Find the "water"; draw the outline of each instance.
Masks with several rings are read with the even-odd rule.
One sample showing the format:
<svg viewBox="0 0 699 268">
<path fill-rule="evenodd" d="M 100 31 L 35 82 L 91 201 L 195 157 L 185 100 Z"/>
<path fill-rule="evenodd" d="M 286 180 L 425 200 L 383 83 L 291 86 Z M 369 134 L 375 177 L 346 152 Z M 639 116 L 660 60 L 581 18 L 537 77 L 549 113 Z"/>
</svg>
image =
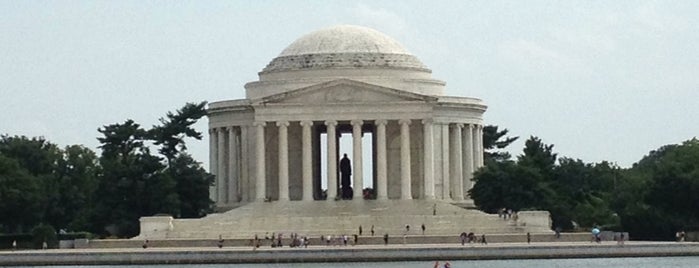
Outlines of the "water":
<svg viewBox="0 0 699 268">
<path fill-rule="evenodd" d="M 669 267 L 697 267 L 699 264 L 699 257 L 652 257 L 630 258 L 597 258 L 575 259 L 547 259 L 525 260 L 493 260 L 471 261 L 450 261 L 452 268 L 502 268 L 525 267 L 548 268 L 570 268 L 597 267 L 632 268 Z M 221 264 L 189 265 L 124 265 L 112 266 L 108 265 L 86 266 L 49 266 L 55 268 L 81 267 L 86 268 L 127 268 L 140 267 L 163 268 L 254 268 L 272 267 L 311 268 L 346 268 L 353 267 L 370 268 L 374 267 L 389 268 L 432 268 L 435 262 L 429 262 L 419 261 L 417 262 L 361 262 L 339 263 L 294 263 L 272 264 Z M 440 264 L 445 263 L 440 260 Z"/>
</svg>

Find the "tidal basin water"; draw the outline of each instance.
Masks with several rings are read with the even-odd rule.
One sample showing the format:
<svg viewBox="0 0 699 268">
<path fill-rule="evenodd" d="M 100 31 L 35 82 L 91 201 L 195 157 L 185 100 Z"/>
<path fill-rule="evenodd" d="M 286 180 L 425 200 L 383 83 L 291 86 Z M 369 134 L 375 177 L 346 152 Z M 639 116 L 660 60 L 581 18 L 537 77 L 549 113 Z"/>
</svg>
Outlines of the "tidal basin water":
<svg viewBox="0 0 699 268">
<path fill-rule="evenodd" d="M 449 261 L 453 268 L 504 268 L 523 267 L 556 268 L 608 267 L 621 268 L 629 267 L 639 268 L 662 267 L 699 267 L 699 257 L 642 257 L 640 258 L 595 258 L 573 259 L 545 259 L 523 260 L 493 260 L 471 261 Z M 359 262 L 337 263 L 292 263 L 258 264 L 216 264 L 194 265 L 121 265 L 110 266 L 108 265 L 86 266 L 51 266 L 49 267 L 116 268 L 147 267 L 168 268 L 222 268 L 226 267 L 241 268 L 283 267 L 302 268 L 326 268 L 331 267 L 335 268 L 354 267 L 369 268 L 373 267 L 392 268 L 432 268 L 435 262 L 429 262 L 419 261 L 417 262 Z M 445 263 L 441 259 L 440 264 Z"/>
</svg>

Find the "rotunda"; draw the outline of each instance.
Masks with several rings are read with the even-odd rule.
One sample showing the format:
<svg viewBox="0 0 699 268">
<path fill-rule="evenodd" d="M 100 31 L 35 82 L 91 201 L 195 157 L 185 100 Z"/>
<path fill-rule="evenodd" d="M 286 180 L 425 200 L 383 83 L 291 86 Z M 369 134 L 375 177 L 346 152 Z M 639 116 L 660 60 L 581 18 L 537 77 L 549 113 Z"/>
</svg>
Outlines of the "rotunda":
<svg viewBox="0 0 699 268">
<path fill-rule="evenodd" d="M 373 29 L 357 26 L 342 25 L 318 30 L 303 36 L 289 45 L 259 73 L 259 80 L 245 84 L 246 99 L 211 102 L 208 109 L 210 140 L 210 170 L 217 178 L 209 194 L 219 207 L 235 207 L 242 203 L 267 201 L 276 202 L 310 201 L 327 202 L 338 198 L 340 189 L 338 140 L 341 133 L 352 133 L 352 174 L 353 200 L 382 199 L 436 199 L 467 203 L 473 171 L 483 165 L 482 130 L 482 116 L 487 107 L 478 98 L 443 96 L 445 82 L 432 78 L 431 70 L 395 40 Z M 371 174 L 371 196 L 362 190 L 364 174 Z M 365 133 L 372 133 L 372 148 L 363 148 L 361 140 Z M 362 159 L 364 150 L 371 150 L 372 159 Z M 321 144 L 321 134 L 331 138 Z M 371 171 L 364 166 L 374 166 Z"/>
</svg>

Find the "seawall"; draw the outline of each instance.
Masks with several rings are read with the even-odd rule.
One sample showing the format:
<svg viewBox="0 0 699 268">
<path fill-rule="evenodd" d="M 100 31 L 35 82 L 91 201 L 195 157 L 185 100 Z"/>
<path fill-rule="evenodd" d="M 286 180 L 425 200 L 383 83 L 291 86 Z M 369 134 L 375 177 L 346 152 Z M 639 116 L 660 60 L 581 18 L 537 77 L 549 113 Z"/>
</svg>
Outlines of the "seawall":
<svg viewBox="0 0 699 268">
<path fill-rule="evenodd" d="M 356 262 L 461 260 L 508 259 L 565 258 L 637 257 L 692 256 L 699 256 L 699 243 L 649 242 L 634 242 L 618 245 L 614 242 L 605 242 L 601 244 L 586 242 L 564 243 L 526 243 L 468 244 L 464 246 L 459 244 L 379 245 L 344 246 L 315 246 L 307 248 L 268 248 L 262 247 L 254 250 L 250 247 L 162 248 L 152 248 L 70 249 L 11 251 L 0 252 L 0 265 L 96 265 L 119 264 L 196 264 L 219 263 L 278 263 L 301 262 Z"/>
</svg>

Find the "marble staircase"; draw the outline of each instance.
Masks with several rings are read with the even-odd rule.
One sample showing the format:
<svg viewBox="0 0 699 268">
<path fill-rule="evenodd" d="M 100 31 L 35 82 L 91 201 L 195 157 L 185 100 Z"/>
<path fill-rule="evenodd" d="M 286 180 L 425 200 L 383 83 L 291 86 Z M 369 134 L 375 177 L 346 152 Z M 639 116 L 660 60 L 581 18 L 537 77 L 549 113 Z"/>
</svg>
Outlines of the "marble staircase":
<svg viewBox="0 0 699 268">
<path fill-rule="evenodd" d="M 496 215 L 472 209 L 467 209 L 441 201 L 411 200 L 388 200 L 344 201 L 322 201 L 264 202 L 250 203 L 222 213 L 211 214 L 201 219 L 166 219 L 162 217 L 149 217 L 142 221 L 142 230 L 137 239 L 152 237 L 162 239 L 209 239 L 216 238 L 220 235 L 229 238 L 251 238 L 257 235 L 262 239 L 266 234 L 281 233 L 287 235 L 291 233 L 314 237 L 322 235 L 348 235 L 357 234 L 360 224 L 363 229 L 363 235 L 369 235 L 373 224 L 376 235 L 422 235 L 421 225 L 425 224 L 427 235 L 457 235 L 462 232 L 501 234 L 534 232 L 539 233 L 551 232 L 548 224 L 548 212 L 521 212 L 518 220 L 504 220 Z M 411 226 L 406 233 L 406 225 Z M 159 225 L 153 222 L 166 223 Z"/>
</svg>

